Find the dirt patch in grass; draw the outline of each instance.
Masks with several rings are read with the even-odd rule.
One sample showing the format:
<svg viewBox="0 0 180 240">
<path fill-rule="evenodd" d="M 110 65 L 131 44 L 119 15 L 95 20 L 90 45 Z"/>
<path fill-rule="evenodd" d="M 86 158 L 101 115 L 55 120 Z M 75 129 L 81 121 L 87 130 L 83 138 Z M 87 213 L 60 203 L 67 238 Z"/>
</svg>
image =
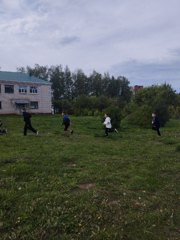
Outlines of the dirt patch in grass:
<svg viewBox="0 0 180 240">
<path fill-rule="evenodd" d="M 110 206 L 116 206 L 120 204 L 120 201 L 118 200 L 111 200 L 110 202 L 109 200 L 107 204 Z"/>
<path fill-rule="evenodd" d="M 77 186 L 81 189 L 83 189 L 88 190 L 94 187 L 96 185 L 92 183 L 82 183 Z"/>
<path fill-rule="evenodd" d="M 69 163 L 67 166 L 70 168 L 75 168 L 77 165 L 74 163 Z"/>
</svg>

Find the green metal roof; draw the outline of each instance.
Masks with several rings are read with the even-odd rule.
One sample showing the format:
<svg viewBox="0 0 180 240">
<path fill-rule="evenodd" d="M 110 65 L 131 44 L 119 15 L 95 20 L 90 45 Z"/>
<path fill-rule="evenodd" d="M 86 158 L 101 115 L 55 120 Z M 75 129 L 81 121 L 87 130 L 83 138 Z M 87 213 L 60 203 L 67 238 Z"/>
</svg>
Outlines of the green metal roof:
<svg viewBox="0 0 180 240">
<path fill-rule="evenodd" d="M 0 81 L 8 81 L 8 82 L 10 81 L 22 83 L 31 83 L 35 84 L 36 82 L 36 84 L 51 85 L 51 83 L 47 81 L 43 80 L 33 76 L 30 76 L 27 74 L 19 72 L 12 72 L 0 71 Z"/>
</svg>

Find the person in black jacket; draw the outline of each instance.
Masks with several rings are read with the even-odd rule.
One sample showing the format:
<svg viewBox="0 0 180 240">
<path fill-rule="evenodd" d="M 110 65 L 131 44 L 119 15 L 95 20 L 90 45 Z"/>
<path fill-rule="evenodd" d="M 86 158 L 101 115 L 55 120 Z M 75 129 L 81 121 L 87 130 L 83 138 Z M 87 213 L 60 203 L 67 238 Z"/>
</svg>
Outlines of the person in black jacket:
<svg viewBox="0 0 180 240">
<path fill-rule="evenodd" d="M 25 108 L 23 110 L 23 116 L 25 124 L 24 127 L 24 136 L 28 135 L 27 134 L 27 131 L 28 129 L 35 133 L 37 134 L 35 135 L 38 135 L 38 131 L 32 127 L 31 122 L 31 114 L 27 112 Z"/>
<path fill-rule="evenodd" d="M 152 129 L 158 132 L 156 133 L 160 136 L 161 136 L 160 129 L 159 131 L 160 127 L 160 123 L 158 118 L 155 113 L 152 113 Z"/>
</svg>

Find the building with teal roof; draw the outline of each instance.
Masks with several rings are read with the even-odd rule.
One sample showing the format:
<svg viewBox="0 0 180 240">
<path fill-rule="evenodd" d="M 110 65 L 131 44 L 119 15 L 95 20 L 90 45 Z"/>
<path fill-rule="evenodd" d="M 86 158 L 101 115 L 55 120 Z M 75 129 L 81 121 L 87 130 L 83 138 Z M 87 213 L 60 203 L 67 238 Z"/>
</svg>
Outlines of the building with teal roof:
<svg viewBox="0 0 180 240">
<path fill-rule="evenodd" d="M 19 114 L 24 107 L 28 108 L 32 113 L 51 113 L 51 82 L 32 76 L 27 75 L 29 74 L 18 72 L 14 72 L 0 71 L 0 114 Z"/>
</svg>

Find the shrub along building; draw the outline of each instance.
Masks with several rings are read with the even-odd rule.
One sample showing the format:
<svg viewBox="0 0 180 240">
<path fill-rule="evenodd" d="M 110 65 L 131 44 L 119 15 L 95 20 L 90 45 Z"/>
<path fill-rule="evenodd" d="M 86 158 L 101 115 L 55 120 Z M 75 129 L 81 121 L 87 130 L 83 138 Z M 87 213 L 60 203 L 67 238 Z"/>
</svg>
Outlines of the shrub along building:
<svg viewBox="0 0 180 240">
<path fill-rule="evenodd" d="M 49 82 L 24 73 L 18 72 L 10 72 L 0 71 L 0 114 L 16 114 L 20 113 L 21 109 L 24 107 L 28 108 L 33 113 L 51 113 L 51 84 Z"/>
</svg>

